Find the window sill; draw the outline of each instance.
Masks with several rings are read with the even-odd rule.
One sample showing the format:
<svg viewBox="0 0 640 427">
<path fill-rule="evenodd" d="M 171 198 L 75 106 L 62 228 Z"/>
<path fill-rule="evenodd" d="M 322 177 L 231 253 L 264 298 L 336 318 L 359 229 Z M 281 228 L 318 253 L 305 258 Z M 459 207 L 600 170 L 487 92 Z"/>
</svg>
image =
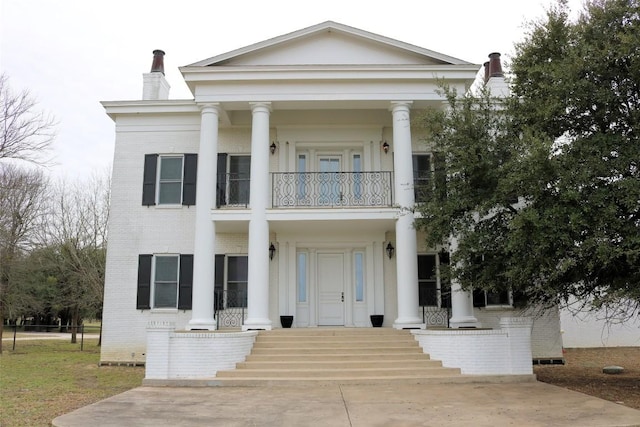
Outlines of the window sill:
<svg viewBox="0 0 640 427">
<path fill-rule="evenodd" d="M 179 209 L 183 208 L 183 205 L 181 204 L 165 204 L 159 205 L 161 204 L 156 204 L 155 207 L 157 209 Z"/>
<path fill-rule="evenodd" d="M 153 308 L 149 311 L 152 313 L 165 314 L 174 314 L 178 313 L 179 310 L 176 308 Z"/>
<path fill-rule="evenodd" d="M 488 305 L 484 307 L 486 310 L 493 311 L 508 310 L 512 310 L 514 307 L 511 305 Z"/>
</svg>

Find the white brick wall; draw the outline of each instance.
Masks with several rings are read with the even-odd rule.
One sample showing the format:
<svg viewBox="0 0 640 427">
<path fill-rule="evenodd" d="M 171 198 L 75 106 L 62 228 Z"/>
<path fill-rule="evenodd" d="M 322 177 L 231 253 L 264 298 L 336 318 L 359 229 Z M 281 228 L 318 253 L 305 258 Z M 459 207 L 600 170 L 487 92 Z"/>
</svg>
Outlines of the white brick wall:
<svg viewBox="0 0 640 427">
<path fill-rule="evenodd" d="M 496 329 L 500 328 L 500 319 L 503 317 L 530 317 L 533 321 L 533 326 L 531 335 L 532 359 L 563 359 L 563 348 L 562 335 L 560 329 L 559 313 L 557 308 L 543 310 L 536 308 L 532 308 L 524 310 L 520 309 L 508 308 L 488 307 L 490 308 L 474 308 L 474 314 L 483 327 Z"/>
<path fill-rule="evenodd" d="M 530 340 L 531 320 L 526 318 L 504 318 L 501 329 L 491 330 L 475 329 L 439 330 L 413 330 L 412 332 L 425 353 L 427 353 L 434 359 L 442 361 L 444 367 L 460 368 L 463 374 L 480 375 L 532 375 L 532 362 Z"/>
<path fill-rule="evenodd" d="M 103 337 L 101 351 L 101 363 L 141 363 L 145 361 L 146 345 L 145 328 L 148 322 L 173 322 L 177 328 L 183 328 L 191 317 L 190 311 L 167 310 L 136 310 L 138 255 L 160 253 L 193 253 L 195 208 L 191 207 L 142 207 L 142 192 L 144 155 L 151 153 L 197 153 L 199 142 L 199 114 L 179 116 L 156 116 L 118 117 L 116 123 L 116 138 L 112 182 L 109 236 L 106 265 L 105 291 L 103 315 Z"/>
<path fill-rule="evenodd" d="M 147 345 L 148 349 L 147 362 L 145 370 L 145 379 L 149 380 L 176 379 L 203 379 L 215 377 L 218 370 L 226 370 L 235 368 L 236 363 L 242 362 L 251 351 L 258 331 L 221 333 L 217 332 L 176 332 L 170 322 L 150 322 L 147 328 Z"/>
</svg>

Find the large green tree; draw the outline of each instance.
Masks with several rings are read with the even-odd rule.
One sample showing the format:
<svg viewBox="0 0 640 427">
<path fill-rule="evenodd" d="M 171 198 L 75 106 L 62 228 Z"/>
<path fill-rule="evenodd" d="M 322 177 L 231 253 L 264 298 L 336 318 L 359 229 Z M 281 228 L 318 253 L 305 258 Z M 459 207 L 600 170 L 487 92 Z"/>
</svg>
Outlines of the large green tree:
<svg viewBox="0 0 640 427">
<path fill-rule="evenodd" d="M 422 207 L 424 219 L 417 224 L 426 229 L 432 244 L 457 235 L 460 243 L 452 272 L 465 286 L 493 290 L 511 289 L 537 303 L 562 303 L 573 297 L 597 307 L 606 307 L 613 316 L 620 312 L 631 316 L 640 310 L 640 169 L 640 0 L 590 0 L 576 19 L 571 21 L 566 3 L 561 1 L 549 8 L 545 17 L 531 24 L 524 40 L 517 44 L 511 65 L 513 97 L 502 100 L 493 99 L 488 93 L 461 96 L 446 90 L 450 107 L 445 111 L 430 111 L 422 121 L 437 151 L 441 151 L 447 163 L 446 199 L 434 198 Z"/>
</svg>

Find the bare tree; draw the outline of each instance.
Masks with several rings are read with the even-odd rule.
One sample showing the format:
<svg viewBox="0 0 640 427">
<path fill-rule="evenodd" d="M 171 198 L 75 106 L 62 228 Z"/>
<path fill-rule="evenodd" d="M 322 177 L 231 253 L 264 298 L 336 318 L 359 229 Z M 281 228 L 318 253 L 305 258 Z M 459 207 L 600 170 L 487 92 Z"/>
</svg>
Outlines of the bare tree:
<svg viewBox="0 0 640 427">
<path fill-rule="evenodd" d="M 47 155 L 55 136 L 56 121 L 52 116 L 36 108 L 36 102 L 27 89 L 17 94 L 12 91 L 8 83 L 8 77 L 4 73 L 0 77 L 0 159 L 16 159 L 40 165 L 51 163 Z"/>
<path fill-rule="evenodd" d="M 75 335 L 82 313 L 98 312 L 102 307 L 104 283 L 107 231 L 110 191 L 109 174 L 105 173 L 101 175 L 95 175 L 86 182 L 69 183 L 62 181 L 55 186 L 51 200 L 51 213 L 42 228 L 44 243 L 54 249 L 51 253 L 54 257 L 59 270 L 59 286 L 61 286 L 62 305 L 68 309 L 71 315 L 72 342 L 75 342 Z"/>
<path fill-rule="evenodd" d="M 12 285 L 12 277 L 11 272 L 13 264 L 17 257 L 29 249 L 32 245 L 39 225 L 45 212 L 47 181 L 41 171 L 30 169 L 25 169 L 11 163 L 5 164 L 0 163 L 0 355 L 2 351 L 2 339 L 4 320 L 5 304 Z"/>
</svg>

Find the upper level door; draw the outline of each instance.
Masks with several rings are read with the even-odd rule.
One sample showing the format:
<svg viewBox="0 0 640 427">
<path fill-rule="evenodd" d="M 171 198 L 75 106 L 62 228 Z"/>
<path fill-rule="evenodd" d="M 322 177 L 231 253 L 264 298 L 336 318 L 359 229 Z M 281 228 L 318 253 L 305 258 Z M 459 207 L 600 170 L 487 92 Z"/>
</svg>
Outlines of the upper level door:
<svg viewBox="0 0 640 427">
<path fill-rule="evenodd" d="M 318 159 L 318 185 L 319 203 L 320 205 L 333 206 L 342 204 L 342 192 L 340 176 L 341 168 L 341 160 L 340 156 L 319 156 Z"/>
</svg>

